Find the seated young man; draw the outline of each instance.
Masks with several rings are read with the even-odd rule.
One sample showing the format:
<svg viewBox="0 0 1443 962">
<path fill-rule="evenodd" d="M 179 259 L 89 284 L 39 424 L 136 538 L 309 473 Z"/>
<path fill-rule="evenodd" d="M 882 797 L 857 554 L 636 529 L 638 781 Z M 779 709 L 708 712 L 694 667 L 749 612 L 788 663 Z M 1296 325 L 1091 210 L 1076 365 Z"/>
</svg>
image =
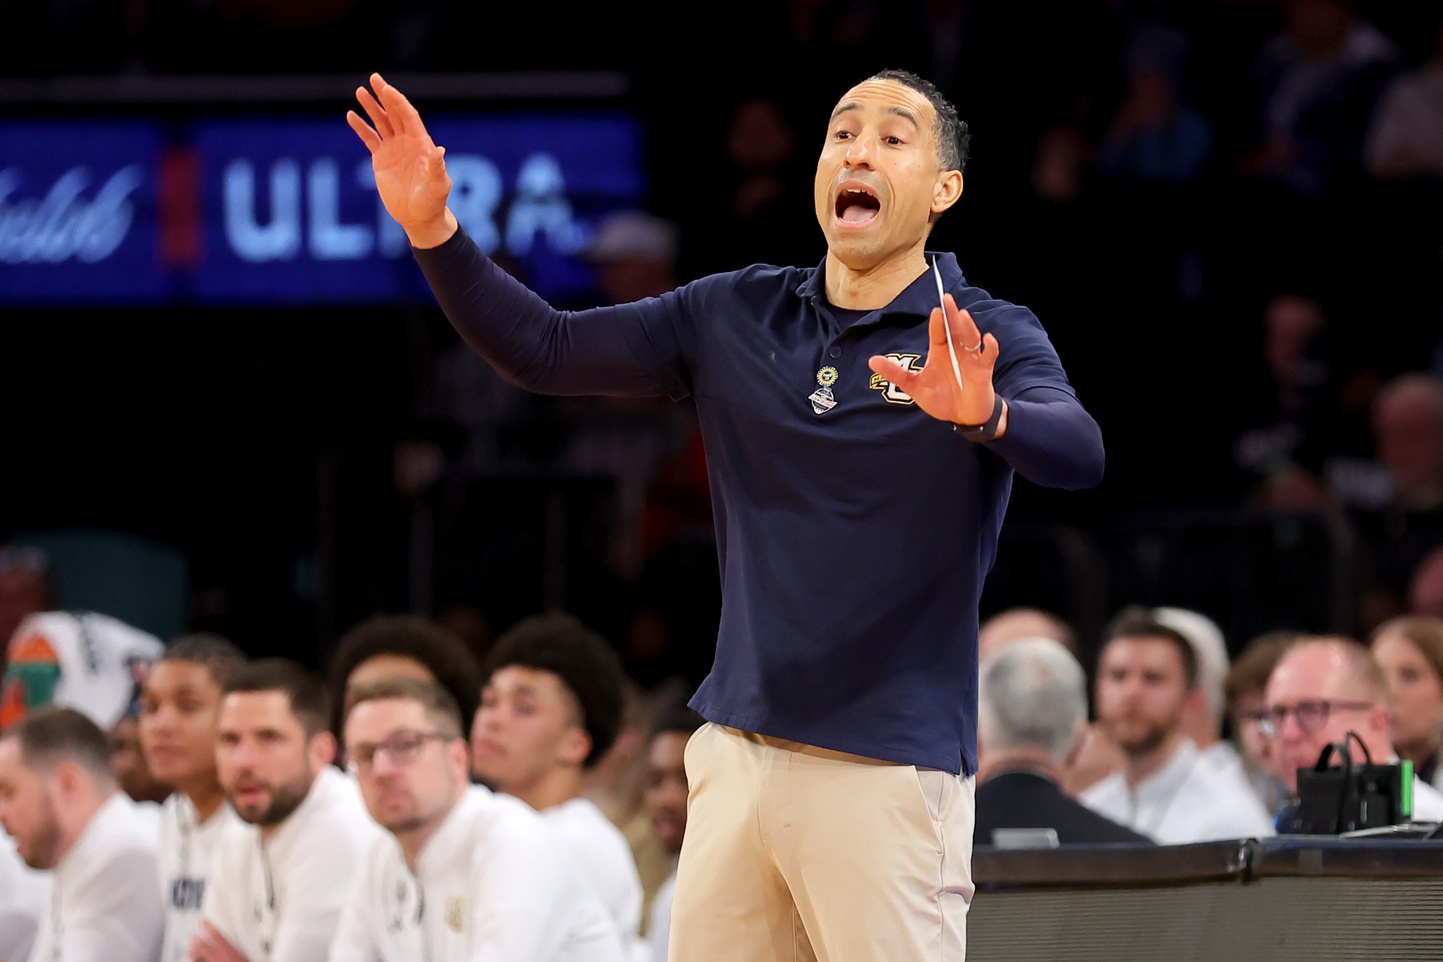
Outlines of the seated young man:
<svg viewBox="0 0 1443 962">
<path fill-rule="evenodd" d="M 564 846 L 610 910 L 619 930 L 631 941 L 639 938 L 643 892 L 634 856 L 624 835 L 583 792 L 583 772 L 605 754 L 620 729 L 624 703 L 624 672 L 615 651 L 603 637 L 569 614 L 556 612 L 525 618 L 499 637 L 487 660 L 481 703 L 471 728 L 473 774 L 487 786 L 525 801 L 556 830 Z"/>
<path fill-rule="evenodd" d="M 227 801 L 216 768 L 216 722 L 223 687 L 247 660 L 242 650 L 220 635 L 198 634 L 181 637 L 170 643 L 148 673 L 141 692 L 138 732 L 141 753 L 151 774 L 175 789 L 162 804 L 159 850 L 161 893 L 166 913 L 161 962 L 187 962 L 191 938 L 199 922 L 212 853 L 226 828 L 240 823 Z"/>
</svg>

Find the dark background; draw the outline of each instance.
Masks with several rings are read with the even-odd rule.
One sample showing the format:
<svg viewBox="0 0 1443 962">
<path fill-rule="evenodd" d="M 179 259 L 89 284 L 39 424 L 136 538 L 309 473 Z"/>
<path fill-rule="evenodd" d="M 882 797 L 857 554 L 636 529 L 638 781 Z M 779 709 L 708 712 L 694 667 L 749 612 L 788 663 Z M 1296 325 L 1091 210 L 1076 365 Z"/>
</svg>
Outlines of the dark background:
<svg viewBox="0 0 1443 962">
<path fill-rule="evenodd" d="M 237 109 L 235 104 L 155 104 L 144 82 L 204 74 L 244 86 L 257 78 L 310 77 L 305 107 L 333 110 L 338 125 L 370 70 L 394 75 L 506 73 L 539 89 L 566 71 L 599 70 L 624 78 L 624 94 L 604 99 L 516 97 L 530 107 L 624 106 L 646 119 L 650 209 L 681 226 L 679 280 L 763 260 L 815 264 L 825 251 L 811 206 L 811 169 L 829 109 L 848 86 L 885 66 L 909 67 L 941 82 L 973 129 L 963 200 L 938 224 L 929 248 L 955 250 L 970 282 L 1033 308 L 1049 331 L 1082 399 L 1103 425 L 1108 477 L 1098 489 L 1064 494 L 1017 482 L 1004 553 L 984 607 L 1033 601 L 1063 611 L 1086 635 L 1121 602 L 1193 603 L 1222 622 L 1235 642 L 1284 618 L 1351 630 L 1349 611 L 1329 608 L 1328 534 L 1310 520 L 1279 534 L 1275 520 L 1253 523 L 1229 445 L 1247 416 L 1259 375 L 1259 317 L 1267 295 L 1289 286 L 1317 293 L 1331 309 L 1335 363 L 1376 377 L 1429 366 L 1440 331 L 1438 183 L 1380 183 L 1351 168 L 1319 195 L 1303 195 L 1246 173 L 1241 162 L 1258 136 L 1250 63 L 1284 25 L 1284 2 L 1037 0 L 734 3 L 691 11 L 628 4 L 561 6 L 347 0 L 311 3 L 88 2 L 26 4 L 0 1 L 0 91 L 8 111 L 43 116 L 94 106 L 100 97 L 63 94 L 66 78 L 109 79 L 149 110 Z M 600 557 L 609 517 L 606 490 L 544 473 L 471 487 L 468 503 L 445 485 L 418 499 L 401 496 L 390 482 L 395 443 L 429 424 L 436 358 L 456 337 L 433 306 L 197 309 L 180 305 L 155 309 L 0 309 L 0 407 L 5 411 L 0 534 L 75 527 L 124 531 L 177 548 L 187 562 L 187 626 L 224 629 L 249 649 L 321 661 L 339 632 L 373 610 L 469 604 L 483 610 L 491 633 L 533 608 L 557 602 L 583 611 L 619 643 L 637 629 L 635 611 L 665 597 L 670 644 L 691 673 L 703 666 L 715 607 L 715 567 L 708 543 L 681 542 L 643 579 L 617 576 Z M 1128 66 L 1149 55 L 1166 65 L 1216 137 L 1210 163 L 1183 184 L 1148 184 L 1103 175 L 1096 150 L 1125 95 Z M 766 140 L 772 199 L 755 218 L 736 218 L 733 191 L 751 172 L 726 145 L 737 105 L 766 97 L 783 115 L 795 144 Z M 1429 53 L 1442 3 L 1383 0 L 1358 5 L 1416 67 Z M 1057 142 L 1076 143 L 1075 189 L 1039 191 L 1037 167 Z M 446 587 L 470 563 L 490 582 L 472 593 Z M 959 38 L 956 59 L 939 59 L 933 43 L 947 29 Z M 506 109 L 505 98 L 448 101 L 445 108 Z"/>
</svg>

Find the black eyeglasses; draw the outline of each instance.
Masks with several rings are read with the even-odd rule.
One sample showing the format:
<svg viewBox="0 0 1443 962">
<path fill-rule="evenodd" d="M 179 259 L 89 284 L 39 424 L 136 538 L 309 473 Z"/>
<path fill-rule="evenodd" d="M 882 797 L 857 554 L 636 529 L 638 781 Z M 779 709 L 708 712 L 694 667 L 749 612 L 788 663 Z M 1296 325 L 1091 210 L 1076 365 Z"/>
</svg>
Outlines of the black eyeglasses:
<svg viewBox="0 0 1443 962">
<path fill-rule="evenodd" d="M 1290 706 L 1278 705 L 1251 713 L 1250 719 L 1256 723 L 1260 734 L 1267 738 L 1273 738 L 1280 734 L 1290 714 L 1294 716 L 1300 729 L 1307 734 L 1314 734 L 1326 725 L 1333 710 L 1364 710 L 1374 707 L 1375 702 L 1337 699 L 1307 699 Z"/>
<path fill-rule="evenodd" d="M 427 741 L 434 739 L 446 741 L 451 740 L 454 736 L 434 731 L 401 731 L 393 734 L 380 743 L 360 743 L 347 747 L 348 767 L 354 774 L 371 770 L 377 753 L 384 753 L 395 766 L 402 767 L 415 762 Z"/>
</svg>

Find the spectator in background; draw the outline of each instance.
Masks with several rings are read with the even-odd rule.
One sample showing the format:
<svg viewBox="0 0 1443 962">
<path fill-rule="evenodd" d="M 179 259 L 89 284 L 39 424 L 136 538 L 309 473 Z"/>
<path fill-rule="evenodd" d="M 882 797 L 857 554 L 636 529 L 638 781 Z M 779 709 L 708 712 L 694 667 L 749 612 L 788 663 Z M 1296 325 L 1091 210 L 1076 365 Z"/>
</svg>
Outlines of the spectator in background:
<svg viewBox="0 0 1443 962">
<path fill-rule="evenodd" d="M 0 673 L 4 672 L 6 661 L 6 645 L 24 619 L 39 612 L 55 610 L 59 607 L 57 588 L 47 553 L 39 547 L 21 544 L 0 545 Z"/>
<path fill-rule="evenodd" d="M 34 710 L 0 734 L 0 823 L 15 840 L 20 856 L 32 869 L 53 870 L 51 898 L 46 902 L 30 958 L 37 960 L 105 960 L 109 962 L 152 962 L 160 948 L 163 919 L 156 854 L 156 819 L 142 814 L 138 805 L 120 790 L 109 767 L 109 749 L 104 732 L 91 718 L 69 707 L 45 706 Z"/>
<path fill-rule="evenodd" d="M 1215 278 L 1225 284 L 1241 283 L 1246 297 L 1257 273 L 1247 266 L 1267 262 L 1270 276 L 1293 272 L 1325 282 L 1348 307 L 1334 316 L 1335 335 L 1351 348 L 1345 359 L 1353 366 L 1365 366 L 1392 346 L 1362 319 L 1379 308 L 1374 285 L 1367 291 L 1346 279 L 1358 274 L 1360 262 L 1372 263 L 1370 245 L 1357 229 L 1339 234 L 1338 225 L 1369 216 L 1368 192 L 1371 187 L 1363 165 L 1363 141 L 1379 94 L 1405 64 L 1398 45 L 1360 14 L 1358 0 L 1283 0 L 1281 28 L 1251 55 L 1245 99 L 1222 110 L 1250 118 L 1249 129 L 1240 131 L 1231 177 L 1213 205 Z"/>
<path fill-rule="evenodd" d="M 1443 738 L 1443 616 L 1405 615 L 1387 620 L 1375 628 L 1368 641 L 1373 657 L 1382 668 L 1388 683 L 1392 713 L 1392 742 L 1399 756 L 1413 763 L 1419 778 L 1437 788 L 1443 789 L 1443 767 L 1439 764 Z"/>
<path fill-rule="evenodd" d="M 1233 741 L 1242 761 L 1248 780 L 1267 812 L 1276 813 L 1286 801 L 1288 790 L 1277 775 L 1271 758 L 1270 741 L 1261 734 L 1260 726 L 1269 676 L 1284 652 L 1300 635 L 1295 630 L 1278 629 L 1258 635 L 1249 641 L 1229 669 L 1225 684 Z"/>
<path fill-rule="evenodd" d="M 583 771 L 583 795 L 594 803 L 621 831 L 630 846 L 642 888 L 641 923 L 645 927 L 649 905 L 658 888 L 674 868 L 674 853 L 668 852 L 657 838 L 645 802 L 648 773 L 648 746 L 652 737 L 657 701 L 652 693 L 643 692 L 633 679 L 627 677 L 624 681 L 624 707 L 621 726 L 612 747 L 589 769 Z"/>
<path fill-rule="evenodd" d="M 1443 14 L 1434 13 L 1436 21 L 1431 51 L 1424 62 L 1396 77 L 1385 89 L 1370 122 L 1365 147 L 1365 162 L 1372 176 L 1387 180 L 1400 180 L 1418 178 L 1443 179 Z"/>
<path fill-rule="evenodd" d="M 1266 836 L 1273 832 L 1268 815 L 1246 781 L 1203 761 L 1200 751 L 1183 728 L 1184 718 L 1204 699 L 1199 686 L 1199 667 L 1193 647 L 1179 631 L 1157 620 L 1149 608 L 1129 607 L 1119 612 L 1105 630 L 1095 683 L 1098 720 L 1120 747 L 1125 757 L 1125 767 L 1082 792 L 1079 799 L 1100 813 L 1165 844 Z"/>
<path fill-rule="evenodd" d="M 1087 718 L 1086 674 L 1073 654 L 1050 638 L 1026 637 L 1007 646 L 981 662 L 979 686 L 979 760 L 975 845 L 999 845 L 999 829 L 1052 829 L 1059 844 L 1128 843 L 1150 845 L 1151 839 L 1091 810 L 1068 795 L 1062 788 L 1068 767 L 1081 746 Z"/>
<path fill-rule="evenodd" d="M 1443 543 L 1425 553 L 1409 577 L 1407 589 L 1407 611 L 1412 614 L 1443 618 Z"/>
<path fill-rule="evenodd" d="M 709 238 L 707 248 L 714 252 L 708 263 L 698 264 L 692 259 L 697 274 L 742 268 L 751 263 L 811 263 L 821 255 L 819 240 L 804 214 L 811 206 L 809 170 L 801 149 L 801 139 L 788 104 L 773 93 L 753 92 L 743 94 L 728 107 L 720 140 L 722 167 L 718 172 L 718 187 L 714 204 L 708 206 L 715 223 L 697 231 Z"/>
<path fill-rule="evenodd" d="M 983 619 L 979 627 L 979 658 L 983 661 L 1013 642 L 1027 638 L 1047 638 L 1057 641 L 1075 657 L 1082 657 L 1075 631 L 1065 619 L 1050 610 L 1031 606 L 1016 606 L 998 611 Z"/>
<path fill-rule="evenodd" d="M 172 785 L 156 775 L 149 765 L 141 745 L 138 713 L 127 712 L 107 733 L 107 740 L 110 747 L 112 772 L 122 790 L 133 800 L 148 806 L 161 804 L 172 794 Z"/>
<path fill-rule="evenodd" d="M 1357 527 L 1364 564 L 1365 587 L 1359 603 L 1359 621 L 1365 635 L 1381 621 L 1406 611 L 1408 584 L 1427 551 L 1443 543 L 1443 378 L 1423 371 L 1409 371 L 1390 378 L 1377 393 L 1372 404 L 1373 459 L 1365 461 L 1339 462 L 1329 474 L 1329 484 L 1348 505 L 1351 519 Z"/>
<path fill-rule="evenodd" d="M 241 824 L 225 797 L 216 766 L 216 724 L 222 690 L 246 662 L 246 656 L 232 641 L 219 635 L 204 633 L 174 638 L 149 671 L 140 697 L 139 746 L 150 771 L 175 789 L 163 802 L 158 846 L 161 892 L 165 907 L 165 923 L 160 962 L 185 962 L 189 957 L 190 943 L 201 917 L 202 901 L 209 882 L 211 857 L 222 835 Z"/>
<path fill-rule="evenodd" d="M 999 611 L 984 619 L 979 629 L 979 656 L 983 661 L 1012 643 L 1028 638 L 1049 638 L 1061 644 L 1076 658 L 1082 657 L 1076 633 L 1068 622 L 1054 612 L 1030 606 L 1018 606 Z M 1120 749 L 1098 725 L 1088 722 L 1064 773 L 1064 784 L 1069 795 L 1075 795 L 1121 768 L 1124 760 Z"/>
<path fill-rule="evenodd" d="M 648 952 L 644 962 L 666 962 L 671 909 L 676 879 L 676 866 L 685 832 L 689 786 L 685 766 L 685 748 L 692 734 L 704 723 L 704 719 L 692 709 L 680 704 L 658 716 L 648 744 L 644 804 L 653 834 L 667 857 L 669 870 L 658 885 L 646 895 L 644 913 L 647 920 L 644 936 Z"/>
<path fill-rule="evenodd" d="M 342 634 L 328 660 L 327 681 L 328 699 L 332 709 L 331 730 L 339 739 L 346 692 L 353 687 L 390 676 L 414 677 L 444 685 L 456 700 L 469 726 L 478 704 L 483 680 L 479 658 L 457 635 L 432 619 L 412 614 L 375 614 L 357 623 Z"/>
<path fill-rule="evenodd" d="M 0 696 L 0 730 L 15 722 L 28 711 L 51 703 L 80 710 L 107 732 L 134 707 L 148 665 L 164 649 L 161 641 L 149 632 L 102 613 L 51 610 L 32 614 L 22 620 L 7 644 L 8 662 Z"/>
<path fill-rule="evenodd" d="M 626 209 L 607 214 L 580 253 L 584 259 L 595 266 L 598 303 L 615 305 L 660 295 L 680 285 L 676 267 L 679 254 L 679 227 L 673 221 L 639 209 Z"/>
<path fill-rule="evenodd" d="M 1193 183 L 1205 173 L 1212 159 L 1215 138 L 1210 124 L 1201 112 L 1184 99 L 1179 65 L 1160 57 L 1138 57 L 1129 65 L 1124 96 L 1104 131 L 1098 155 L 1099 171 L 1105 176 L 1141 186 L 1177 187 Z"/>
<path fill-rule="evenodd" d="M 1277 773 L 1292 799 L 1277 815 L 1278 832 L 1296 831 L 1298 770 L 1316 766 L 1326 745 L 1342 743 L 1350 730 L 1356 734 L 1368 756 L 1377 764 L 1399 761 L 1393 742 L 1388 684 L 1382 668 L 1363 644 L 1344 636 L 1302 636 L 1281 656 L 1268 681 L 1259 729 L 1271 742 L 1270 753 Z M 1413 818 L 1420 821 L 1443 821 L 1443 795 L 1414 773 Z M 1362 760 L 1351 740 L 1347 749 L 1353 760 Z M 1331 764 L 1341 764 L 1342 758 L 1334 751 Z"/>
<path fill-rule="evenodd" d="M 1152 609 L 1152 616 L 1160 623 L 1178 632 L 1192 646 L 1198 670 L 1197 687 L 1201 698 L 1187 700 L 1181 724 L 1184 732 L 1199 750 L 1203 762 L 1239 779 L 1247 778 L 1241 758 L 1232 744 L 1222 736 L 1227 713 L 1226 678 L 1231 664 L 1227 643 L 1217 623 L 1200 612 L 1178 607 L 1158 607 Z"/>
<path fill-rule="evenodd" d="M 1250 504 L 1287 510 L 1316 510 L 1331 504 L 1332 498 L 1322 477 L 1328 455 L 1339 452 L 1339 386 L 1328 351 L 1329 321 L 1327 309 L 1318 297 L 1292 288 L 1280 290 L 1268 297 L 1262 311 L 1261 350 L 1256 354 L 1257 376 L 1247 381 L 1246 396 L 1238 411 L 1238 427 L 1231 441 L 1232 458 L 1240 474 L 1243 499 Z M 1365 427 L 1360 444 L 1367 444 Z"/>
<path fill-rule="evenodd" d="M 599 761 L 612 746 L 623 722 L 625 676 L 616 652 L 606 639 L 569 613 L 554 611 L 525 618 L 500 635 L 485 665 L 481 702 L 471 728 L 473 774 L 489 787 L 521 799 L 542 815 L 606 906 L 629 948 L 639 939 L 643 893 L 637 865 L 625 836 L 582 791 L 583 773 Z"/>
<path fill-rule="evenodd" d="M 472 962 L 481 958 L 535 962 L 630 962 L 604 905 L 576 876 L 576 868 L 541 819 L 522 802 L 469 784 L 465 725 L 455 701 L 442 685 L 412 677 L 389 676 L 351 688 L 344 716 L 345 750 L 371 816 L 391 834 L 357 862 L 357 878 L 327 956 L 331 962 Z"/>
<path fill-rule="evenodd" d="M 224 688 L 217 720 L 216 768 L 228 801 L 245 825 L 220 837 L 211 864 L 211 875 L 225 882 L 206 893 L 202 918 L 191 945 L 191 962 L 325 960 L 342 909 L 368 850 L 383 834 L 369 815 L 355 783 L 334 767 L 336 740 L 329 728 L 332 716 L 324 684 L 302 666 L 288 659 L 271 657 L 250 662 L 234 673 Z"/>
<path fill-rule="evenodd" d="M 1263 47 L 1250 67 L 1256 100 L 1258 140 L 1241 162 L 1243 173 L 1276 183 L 1299 197 L 1315 197 L 1362 171 L 1363 142 L 1378 98 L 1404 64 L 1399 46 L 1359 14 L 1356 0 L 1284 0 L 1284 28 Z"/>
</svg>

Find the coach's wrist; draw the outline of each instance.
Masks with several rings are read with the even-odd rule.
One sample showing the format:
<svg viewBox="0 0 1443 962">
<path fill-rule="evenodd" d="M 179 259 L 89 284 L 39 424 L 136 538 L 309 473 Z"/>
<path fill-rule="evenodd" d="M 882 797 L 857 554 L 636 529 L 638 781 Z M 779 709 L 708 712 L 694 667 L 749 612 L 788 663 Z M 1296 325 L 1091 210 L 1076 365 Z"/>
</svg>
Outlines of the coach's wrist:
<svg viewBox="0 0 1443 962">
<path fill-rule="evenodd" d="M 954 432 L 970 440 L 989 441 L 998 437 L 1005 428 L 1006 405 L 1000 394 L 995 394 L 993 410 L 987 421 L 981 424 L 971 425 L 954 423 Z"/>
</svg>

